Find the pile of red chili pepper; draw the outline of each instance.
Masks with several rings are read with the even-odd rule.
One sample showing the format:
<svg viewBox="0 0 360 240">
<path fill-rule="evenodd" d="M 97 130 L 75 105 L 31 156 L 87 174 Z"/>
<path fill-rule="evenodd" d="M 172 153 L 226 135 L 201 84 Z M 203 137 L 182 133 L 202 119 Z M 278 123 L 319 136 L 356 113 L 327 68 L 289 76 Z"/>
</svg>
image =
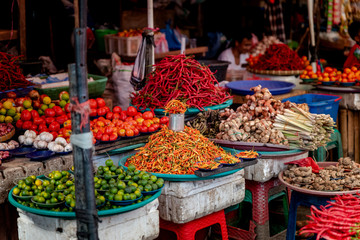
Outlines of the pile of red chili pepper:
<svg viewBox="0 0 360 240">
<path fill-rule="evenodd" d="M 186 111 L 188 106 L 184 103 L 178 100 L 173 99 L 168 102 L 165 107 L 165 113 L 176 114 L 184 114 Z"/>
<path fill-rule="evenodd" d="M 297 53 L 289 48 L 286 44 L 273 44 L 266 50 L 265 54 L 259 57 L 256 62 L 254 62 L 251 68 L 258 70 L 304 70 L 304 65 L 303 60 L 299 57 Z"/>
<path fill-rule="evenodd" d="M 138 149 L 140 151 L 128 159 L 125 165 L 134 164 L 137 169 L 149 172 L 171 174 L 193 174 L 199 164 L 203 168 L 211 168 L 215 165 L 220 165 L 214 160 L 217 158 L 227 159 L 232 162 L 233 161 L 238 162 L 238 159 L 225 152 L 223 149 L 218 147 L 212 142 L 201 134 L 198 130 L 191 128 L 185 126 L 184 131 L 178 132 L 170 130 L 164 125 L 160 131 L 150 136 L 148 142 L 145 146 Z"/>
<path fill-rule="evenodd" d="M 169 101 L 173 99 L 177 99 L 185 103 L 190 107 L 201 109 L 206 106 L 219 105 L 232 97 L 220 88 L 215 86 L 218 82 L 208 67 L 202 65 L 192 57 L 188 57 L 182 54 L 178 55 L 168 56 L 155 65 L 155 69 L 149 76 L 144 88 L 137 93 L 132 93 L 132 104 L 142 110 L 148 107 L 152 109 L 157 108 L 164 108 Z"/>
<path fill-rule="evenodd" d="M 5 91 L 18 88 L 22 88 L 33 85 L 34 84 L 26 80 L 24 75 L 22 73 L 20 67 L 17 62 L 17 61 L 20 57 L 21 56 L 16 56 L 2 52 L 0 52 L 0 80 L 1 78 L 0 85 L 0 91 Z"/>
<path fill-rule="evenodd" d="M 333 198 L 329 204 L 325 206 L 320 206 L 319 210 L 315 206 L 311 206 L 311 213 L 310 220 L 307 225 L 300 229 L 300 234 L 317 234 L 317 239 L 324 238 L 328 240 L 337 239 L 342 239 L 347 240 L 360 238 L 360 194 L 353 195 L 347 194 L 349 195 L 339 195 Z"/>
</svg>

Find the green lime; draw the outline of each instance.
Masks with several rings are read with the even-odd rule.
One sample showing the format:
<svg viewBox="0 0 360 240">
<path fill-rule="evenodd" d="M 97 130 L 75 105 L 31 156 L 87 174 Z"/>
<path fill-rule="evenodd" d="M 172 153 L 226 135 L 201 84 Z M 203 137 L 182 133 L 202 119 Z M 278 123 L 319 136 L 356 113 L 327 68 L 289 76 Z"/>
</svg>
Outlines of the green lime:
<svg viewBox="0 0 360 240">
<path fill-rule="evenodd" d="M 108 183 L 111 184 L 112 183 L 116 183 L 116 180 L 113 178 L 111 178 Z"/>
<path fill-rule="evenodd" d="M 143 191 L 144 187 L 145 186 L 139 185 L 138 188 L 140 191 Z"/>
<path fill-rule="evenodd" d="M 118 192 L 118 189 L 114 187 L 110 189 L 110 193 L 115 194 Z"/>
<path fill-rule="evenodd" d="M 136 196 L 136 198 L 141 197 L 141 190 L 139 189 L 134 192 L 134 193 Z"/>
<path fill-rule="evenodd" d="M 50 107 L 47 106 L 49 105 L 44 104 L 42 104 L 40 108 L 43 112 Z"/>
<path fill-rule="evenodd" d="M 133 179 L 134 182 L 138 182 L 140 178 L 139 177 L 138 175 L 134 175 L 132 179 Z"/>
<path fill-rule="evenodd" d="M 126 193 L 123 197 L 124 200 L 131 200 L 131 198 L 130 194 Z"/>
<path fill-rule="evenodd" d="M 137 198 L 136 194 L 132 193 L 130 195 L 130 199 L 133 200 L 135 200 Z"/>
<path fill-rule="evenodd" d="M 12 123 L 13 122 L 13 118 L 10 116 L 6 116 L 4 120 L 5 123 Z"/>
<path fill-rule="evenodd" d="M 98 189 L 102 186 L 98 183 L 95 183 L 94 188 L 96 189 Z"/>
<path fill-rule="evenodd" d="M 128 170 L 132 172 L 136 170 L 136 169 L 135 165 L 131 164 L 129 164 L 128 169 Z"/>
<path fill-rule="evenodd" d="M 109 167 L 113 166 L 113 161 L 111 159 L 107 159 L 105 162 L 105 164 L 108 168 Z"/>
<path fill-rule="evenodd" d="M 134 193 L 136 191 L 137 187 L 133 185 L 130 186 L 131 192 L 132 193 Z"/>
<path fill-rule="evenodd" d="M 117 194 L 114 196 L 114 200 L 117 201 L 122 201 L 123 199 L 123 195 Z"/>
<path fill-rule="evenodd" d="M 5 116 L 4 115 L 0 115 L 0 123 L 6 122 L 5 121 Z"/>
<path fill-rule="evenodd" d="M 149 184 L 148 184 L 144 186 L 144 190 L 147 191 L 145 192 L 152 191 L 152 186 Z"/>
<path fill-rule="evenodd" d="M 1 108 L 0 111 L 0 115 L 6 115 L 7 110 L 5 108 Z"/>
<path fill-rule="evenodd" d="M 125 188 L 125 193 L 129 193 L 128 194 L 132 193 L 132 188 L 129 186 Z"/>
<path fill-rule="evenodd" d="M 55 103 L 51 103 L 48 105 L 50 106 L 48 107 L 52 109 L 55 105 Z"/>
<path fill-rule="evenodd" d="M 154 183 L 151 185 L 153 190 L 157 190 L 158 188 L 157 184 Z"/>
<path fill-rule="evenodd" d="M 27 109 L 31 107 L 31 101 L 29 100 L 25 100 L 23 103 L 23 107 Z"/>
<path fill-rule="evenodd" d="M 16 109 L 12 108 L 8 110 L 7 111 L 6 115 L 13 117 L 16 115 Z"/>
<path fill-rule="evenodd" d="M 15 189 L 14 187 L 13 193 L 14 195 L 18 195 L 20 193 L 20 189 L 16 187 Z"/>
<path fill-rule="evenodd" d="M 149 174 L 145 173 L 142 177 L 143 180 L 149 180 L 150 177 Z"/>
<path fill-rule="evenodd" d="M 67 103 L 65 100 L 61 100 L 59 103 L 59 106 L 62 108 L 64 108 Z"/>
<path fill-rule="evenodd" d="M 124 172 L 123 171 L 121 168 L 117 168 L 115 171 L 116 175 L 118 175 Z"/>
<path fill-rule="evenodd" d="M 45 198 L 41 196 L 39 197 L 38 198 L 38 202 L 40 203 L 44 203 L 45 202 Z"/>
<path fill-rule="evenodd" d="M 111 165 L 113 166 L 110 166 L 110 170 L 111 172 L 115 172 L 117 168 L 115 165 Z"/>
<path fill-rule="evenodd" d="M 117 184 L 117 188 L 120 190 L 121 189 L 125 189 L 126 187 L 126 185 L 123 181 L 119 181 Z"/>
<path fill-rule="evenodd" d="M 122 173 L 118 175 L 118 179 L 121 180 L 123 180 L 125 177 L 126 176 Z"/>
<path fill-rule="evenodd" d="M 109 199 L 110 200 L 114 200 L 114 196 L 116 195 L 110 193 L 108 200 Z"/>
<path fill-rule="evenodd" d="M 150 179 L 154 184 L 157 180 L 157 177 L 155 175 L 152 175 L 151 174 Z"/>
<path fill-rule="evenodd" d="M 54 197 L 50 199 L 50 202 L 53 203 L 57 203 L 59 201 Z"/>
</svg>

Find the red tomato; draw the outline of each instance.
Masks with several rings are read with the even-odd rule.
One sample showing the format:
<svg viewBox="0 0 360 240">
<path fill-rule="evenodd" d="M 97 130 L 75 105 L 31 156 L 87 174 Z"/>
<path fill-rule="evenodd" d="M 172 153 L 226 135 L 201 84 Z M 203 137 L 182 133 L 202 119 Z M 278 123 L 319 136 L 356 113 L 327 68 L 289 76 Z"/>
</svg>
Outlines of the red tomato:
<svg viewBox="0 0 360 240">
<path fill-rule="evenodd" d="M 156 129 L 152 126 L 151 125 L 148 129 L 149 132 L 154 132 Z"/>
<path fill-rule="evenodd" d="M 125 120 L 125 122 L 129 122 L 133 120 L 133 118 L 131 117 L 127 117 Z"/>
<path fill-rule="evenodd" d="M 65 112 L 70 113 L 70 103 L 67 103 L 64 107 Z"/>
<path fill-rule="evenodd" d="M 132 106 L 128 107 L 128 108 L 126 112 L 127 115 L 133 117 L 131 116 L 135 116 L 137 113 L 137 111 L 135 107 Z"/>
<path fill-rule="evenodd" d="M 68 119 L 71 119 L 71 113 L 67 113 L 66 116 L 67 114 Z"/>
<path fill-rule="evenodd" d="M 105 129 L 105 134 L 111 135 L 109 134 L 113 133 L 113 128 L 109 126 L 108 125 Z"/>
<path fill-rule="evenodd" d="M 30 130 L 36 131 L 38 128 L 38 126 L 34 124 L 32 124 L 30 128 Z"/>
<path fill-rule="evenodd" d="M 155 128 L 155 130 L 159 129 L 160 127 L 160 125 L 156 123 L 155 123 L 151 126 Z"/>
<path fill-rule="evenodd" d="M 98 108 L 97 111 L 97 115 L 100 116 L 104 116 L 106 114 L 106 110 L 102 107 L 100 108 Z"/>
<path fill-rule="evenodd" d="M 115 106 L 113 109 L 113 113 L 117 113 L 120 114 L 122 110 L 122 108 L 118 106 Z"/>
<path fill-rule="evenodd" d="M 58 122 L 54 121 L 49 125 L 49 130 L 52 131 L 59 131 L 60 129 L 60 124 Z"/>
<path fill-rule="evenodd" d="M 90 114 L 88 114 L 92 117 L 98 116 L 97 115 L 97 109 L 90 109 Z"/>
<path fill-rule="evenodd" d="M 109 137 L 109 140 L 112 141 L 116 140 L 118 138 L 118 134 L 116 133 L 111 133 Z"/>
<path fill-rule="evenodd" d="M 106 115 L 106 119 L 112 120 L 114 116 L 114 113 L 112 112 L 108 112 Z"/>
<path fill-rule="evenodd" d="M 68 119 L 66 115 L 64 115 L 56 117 L 56 121 L 60 124 L 61 124 L 61 125 L 65 123 L 65 121 L 69 120 Z"/>
<path fill-rule="evenodd" d="M 160 119 L 160 124 L 167 124 L 169 122 L 169 118 L 165 116 Z"/>
<path fill-rule="evenodd" d="M 106 106 L 102 107 L 105 109 L 106 113 L 111 112 L 110 108 Z"/>
<path fill-rule="evenodd" d="M 104 122 L 105 126 L 109 126 L 111 123 L 111 121 L 107 119 L 105 119 Z"/>
<path fill-rule="evenodd" d="M 96 124 L 97 127 L 104 127 L 105 125 L 103 121 L 97 121 Z"/>
<path fill-rule="evenodd" d="M 124 129 L 119 129 L 118 131 L 118 135 L 121 135 L 119 136 L 124 137 L 126 134 L 126 130 Z"/>
<path fill-rule="evenodd" d="M 109 141 L 109 135 L 107 134 L 103 134 L 101 138 L 101 141 Z"/>
<path fill-rule="evenodd" d="M 24 121 L 23 125 L 22 123 L 22 128 L 28 130 L 31 128 L 32 124 L 32 122 L 30 121 Z"/>
<path fill-rule="evenodd" d="M 46 108 L 45 112 L 44 110 L 45 116 L 50 117 L 55 117 L 56 113 L 53 109 L 48 108 L 47 110 Z"/>
<path fill-rule="evenodd" d="M 55 122 L 55 118 L 51 117 L 47 117 L 46 119 L 45 117 L 45 121 L 47 125 L 49 125 L 53 122 Z"/>
<path fill-rule="evenodd" d="M 147 126 L 145 127 L 150 127 L 152 124 L 150 120 L 148 119 L 143 121 L 143 125 Z"/>
<path fill-rule="evenodd" d="M 125 121 L 127 117 L 126 111 L 122 111 L 120 114 L 120 120 Z"/>
<path fill-rule="evenodd" d="M 139 125 L 141 125 L 143 123 L 144 119 L 145 118 L 140 117 L 142 118 L 137 118 L 136 120 Z"/>
<path fill-rule="evenodd" d="M 160 119 L 156 117 L 155 117 L 152 119 L 154 123 L 158 123 L 159 124 L 160 123 Z"/>
<path fill-rule="evenodd" d="M 97 101 L 94 99 L 89 99 L 89 105 L 91 109 L 97 109 L 98 107 Z"/>
<path fill-rule="evenodd" d="M 125 133 L 127 137 L 131 137 L 134 136 L 134 131 L 131 129 L 127 129 L 125 132 Z"/>
<path fill-rule="evenodd" d="M 117 119 L 116 120 L 120 119 L 120 114 L 118 113 L 113 113 L 113 119 Z"/>
<path fill-rule="evenodd" d="M 148 111 L 147 111 L 143 113 L 143 117 L 145 120 L 150 119 L 152 119 L 154 116 L 152 112 Z"/>
<path fill-rule="evenodd" d="M 53 140 L 57 138 L 58 134 L 57 132 L 50 132 L 53 136 Z"/>
<path fill-rule="evenodd" d="M 33 120 L 33 123 L 36 125 L 40 125 L 45 122 L 44 121 L 43 119 L 39 117 L 35 117 Z"/>
<path fill-rule="evenodd" d="M 57 106 L 55 106 L 52 108 L 55 112 L 56 117 L 57 116 L 61 116 L 61 115 L 65 114 L 61 107 Z"/>
<path fill-rule="evenodd" d="M 20 119 L 16 122 L 16 128 L 21 129 L 22 129 L 22 126 L 24 122 Z"/>
<path fill-rule="evenodd" d="M 35 117 L 40 117 L 39 113 L 35 110 L 31 110 L 33 111 L 30 111 L 32 118 L 33 119 L 37 118 Z"/>
<path fill-rule="evenodd" d="M 135 136 L 139 135 L 139 131 L 136 127 L 133 131 L 134 131 L 134 136 Z"/>
<path fill-rule="evenodd" d="M 32 117 L 30 112 L 27 110 L 23 110 L 21 113 L 21 120 L 26 121 L 30 121 Z"/>
<path fill-rule="evenodd" d="M 141 125 L 139 131 L 142 133 L 144 133 L 148 132 L 148 127 L 144 126 L 146 125 Z"/>
<path fill-rule="evenodd" d="M 98 131 L 95 137 L 97 140 L 101 140 L 103 134 L 100 130 L 99 133 Z"/>
<path fill-rule="evenodd" d="M 38 128 L 39 130 L 40 131 L 44 129 L 48 130 L 47 129 L 47 127 L 45 123 L 41 124 L 40 124 Z"/>
<path fill-rule="evenodd" d="M 96 98 L 97 106 L 99 108 L 107 106 L 106 105 L 106 104 L 103 98 Z"/>
</svg>

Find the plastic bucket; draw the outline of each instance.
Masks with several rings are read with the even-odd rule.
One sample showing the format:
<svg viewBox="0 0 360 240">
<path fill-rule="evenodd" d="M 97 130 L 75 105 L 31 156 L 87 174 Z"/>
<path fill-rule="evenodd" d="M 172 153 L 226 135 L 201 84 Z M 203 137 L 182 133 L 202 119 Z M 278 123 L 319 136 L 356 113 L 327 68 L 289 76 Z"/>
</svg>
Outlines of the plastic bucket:
<svg viewBox="0 0 360 240">
<path fill-rule="evenodd" d="M 329 114 L 333 119 L 336 123 L 338 112 L 340 100 L 343 98 L 341 96 L 326 94 L 303 94 L 305 95 L 301 95 L 288 98 L 281 100 L 284 102 L 286 101 L 290 101 L 299 104 L 303 103 L 307 103 L 308 104 L 310 113 L 319 114 Z"/>
<path fill-rule="evenodd" d="M 117 30 L 109 29 L 98 29 L 96 30 L 95 31 L 95 36 L 97 47 L 99 51 L 105 52 L 105 45 L 104 36 L 110 34 L 115 34 L 119 32 Z"/>
</svg>

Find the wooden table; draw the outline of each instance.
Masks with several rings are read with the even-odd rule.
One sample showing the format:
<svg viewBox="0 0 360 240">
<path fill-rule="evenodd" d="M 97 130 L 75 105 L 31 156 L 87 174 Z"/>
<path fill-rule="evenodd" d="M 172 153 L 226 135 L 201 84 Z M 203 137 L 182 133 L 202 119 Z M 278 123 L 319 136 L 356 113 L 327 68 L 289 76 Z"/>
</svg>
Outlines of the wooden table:
<svg viewBox="0 0 360 240">
<path fill-rule="evenodd" d="M 278 100 L 280 100 L 291 97 L 306 94 L 307 92 L 308 91 L 304 90 L 295 89 L 290 92 L 285 94 L 278 95 L 274 95 L 273 97 Z M 247 96 L 242 95 L 238 95 L 232 94 L 234 98 L 233 99 L 233 103 L 236 104 L 242 104 L 247 102 L 246 97 Z"/>
</svg>

